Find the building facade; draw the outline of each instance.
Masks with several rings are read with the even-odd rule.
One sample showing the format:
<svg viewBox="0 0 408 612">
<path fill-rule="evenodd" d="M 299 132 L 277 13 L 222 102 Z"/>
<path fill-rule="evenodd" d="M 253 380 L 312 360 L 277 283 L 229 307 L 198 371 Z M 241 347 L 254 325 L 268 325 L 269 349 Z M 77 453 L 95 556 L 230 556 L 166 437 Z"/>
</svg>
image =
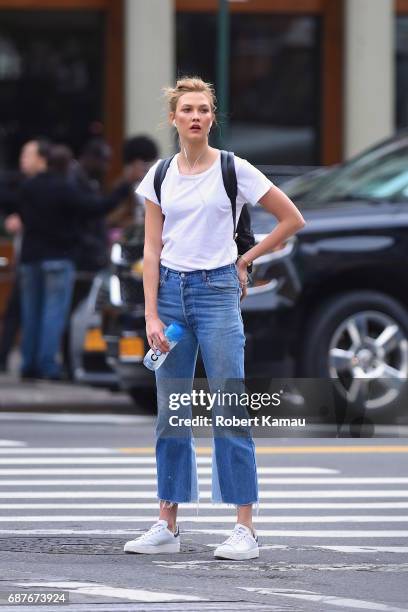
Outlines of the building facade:
<svg viewBox="0 0 408 612">
<path fill-rule="evenodd" d="M 220 117 L 216 135 L 229 148 L 256 164 L 332 164 L 349 157 L 372 143 L 408 125 L 408 0 L 230 0 L 230 37 L 229 104 L 227 117 Z M 42 134 L 70 144 L 76 152 L 89 135 L 104 133 L 115 150 L 114 172 L 120 169 L 121 145 L 126 134 L 147 133 L 159 141 L 162 156 L 171 153 L 174 147 L 174 135 L 167 123 L 162 88 L 181 74 L 197 74 L 216 83 L 217 0 L 0 0 L 0 169 L 15 166 L 20 146 L 27 138 Z"/>
</svg>

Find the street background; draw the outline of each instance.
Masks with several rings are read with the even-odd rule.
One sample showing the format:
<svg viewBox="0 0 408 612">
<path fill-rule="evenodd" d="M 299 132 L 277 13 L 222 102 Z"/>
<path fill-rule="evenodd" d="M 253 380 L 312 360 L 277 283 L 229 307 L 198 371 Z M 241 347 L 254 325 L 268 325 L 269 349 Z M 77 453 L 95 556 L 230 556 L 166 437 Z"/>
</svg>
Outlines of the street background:
<svg viewBox="0 0 408 612">
<path fill-rule="evenodd" d="M 123 544 L 144 531 L 157 519 L 154 446 L 154 409 L 140 389 L 125 389 L 105 358 L 107 351 L 96 312 L 83 303 L 72 317 L 78 332 L 72 362 L 66 357 L 61 381 L 21 377 L 19 306 L 10 308 L 16 335 L 7 358 L 0 365 L 0 610 L 27 610 L 27 606 L 7 605 L 7 593 L 67 591 L 73 611 L 258 610 L 284 612 L 346 610 L 408 611 L 408 453 L 406 417 L 377 427 L 373 438 L 273 437 L 256 439 L 261 505 L 255 521 L 261 545 L 260 558 L 250 562 L 215 561 L 212 550 L 230 533 L 235 521 L 234 510 L 210 502 L 211 451 L 209 439 L 197 439 L 200 488 L 200 505 L 180 506 L 181 555 L 125 555 Z M 86 142 L 96 138 L 106 154 L 96 187 L 102 191 L 116 181 L 129 161 L 124 143 L 136 135 L 147 135 L 157 146 L 157 152 L 137 152 L 136 163 L 142 162 L 142 176 L 156 157 L 174 153 L 174 132 L 167 127 L 161 89 L 181 74 L 197 74 L 216 84 L 219 106 L 219 128 L 214 132 L 212 144 L 230 149 L 262 169 L 280 166 L 279 176 L 292 176 L 345 161 L 408 126 L 408 0 L 249 0 L 245 1 L 175 0 L 0 0 L 0 183 L 18 171 L 21 148 L 32 139 L 43 136 L 70 147 L 77 161 Z M 19 238 L 4 222 L 10 212 L 5 206 L 0 219 L 0 324 L 4 321 L 17 269 Z M 90 271 L 80 297 L 85 299 L 92 287 L 107 293 L 103 266 Z M 127 225 L 116 218 L 110 227 L 109 247 L 126 231 Z M 143 217 L 133 201 L 129 216 L 141 229 Z M 52 612 L 61 606 L 35 606 L 35 610 Z M 132 338 L 122 348 L 126 363 Z"/>
</svg>

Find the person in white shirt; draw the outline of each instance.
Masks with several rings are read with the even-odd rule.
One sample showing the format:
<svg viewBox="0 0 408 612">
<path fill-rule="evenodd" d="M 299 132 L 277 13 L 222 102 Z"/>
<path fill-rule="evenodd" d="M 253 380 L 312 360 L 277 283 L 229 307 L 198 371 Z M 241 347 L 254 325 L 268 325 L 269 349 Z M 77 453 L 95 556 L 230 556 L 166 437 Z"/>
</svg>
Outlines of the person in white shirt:
<svg viewBox="0 0 408 612">
<path fill-rule="evenodd" d="M 239 257 L 233 231 L 231 204 L 223 183 L 219 149 L 209 146 L 208 138 L 212 125 L 216 122 L 214 89 L 198 77 L 187 77 L 177 81 L 175 88 L 166 88 L 170 123 L 178 131 L 180 150 L 171 161 L 161 187 L 161 196 L 159 200 L 154 187 L 155 170 L 161 159 L 151 168 L 136 190 L 145 200 L 145 235 L 143 276 L 145 299 L 146 336 L 150 347 L 167 353 L 170 347 L 164 333 L 166 326 L 175 321 L 184 327 L 185 333 L 156 372 L 158 415 L 156 427 L 156 456 L 158 480 L 159 520 L 142 536 L 125 544 L 125 552 L 148 553 L 178 552 L 180 548 L 179 532 L 176 523 L 178 503 L 197 501 L 199 497 L 194 442 L 190 427 L 172 427 L 168 419 L 176 413 L 169 409 L 169 393 L 191 393 L 198 350 L 200 349 L 211 392 L 225 388 L 225 381 L 243 382 L 245 337 L 240 305 L 247 292 L 247 267 L 259 257 L 274 250 L 305 225 L 302 215 L 290 199 L 249 162 L 234 156 L 238 188 L 236 204 L 236 224 L 244 203 L 259 204 L 278 219 L 278 223 L 270 234 Z M 259 502 L 254 444 L 249 430 L 244 427 L 230 435 L 213 433 L 212 501 L 233 504 L 237 510 L 237 523 L 231 536 L 214 551 L 216 558 L 245 559 L 259 557 L 258 541 L 252 522 L 252 507 Z M 178 407 L 177 417 L 191 417 L 191 405 Z M 218 407 L 212 409 L 213 422 Z"/>
</svg>

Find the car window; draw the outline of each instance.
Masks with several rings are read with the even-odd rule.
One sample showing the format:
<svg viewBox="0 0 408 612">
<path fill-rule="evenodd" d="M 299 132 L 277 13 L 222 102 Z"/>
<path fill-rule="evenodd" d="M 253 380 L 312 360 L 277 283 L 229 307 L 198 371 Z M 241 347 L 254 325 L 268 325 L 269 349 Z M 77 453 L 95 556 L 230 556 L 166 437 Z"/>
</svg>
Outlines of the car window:
<svg viewBox="0 0 408 612">
<path fill-rule="evenodd" d="M 351 200 L 366 199 L 371 201 L 396 200 L 408 200 L 408 139 L 404 139 L 389 143 L 383 147 L 371 150 L 340 167 L 328 176 L 323 176 L 319 182 L 305 195 L 303 202 L 305 207 L 313 207 L 324 203 L 345 200 Z"/>
</svg>

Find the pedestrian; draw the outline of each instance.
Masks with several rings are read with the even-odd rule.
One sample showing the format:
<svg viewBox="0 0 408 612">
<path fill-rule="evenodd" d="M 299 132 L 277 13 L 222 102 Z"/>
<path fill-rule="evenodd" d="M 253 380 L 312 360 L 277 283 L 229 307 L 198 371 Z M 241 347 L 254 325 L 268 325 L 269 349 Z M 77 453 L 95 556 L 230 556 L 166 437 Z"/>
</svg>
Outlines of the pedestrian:
<svg viewBox="0 0 408 612">
<path fill-rule="evenodd" d="M 157 145 L 150 137 L 142 135 L 128 137 L 123 144 L 123 160 L 124 164 L 133 164 L 135 171 L 136 178 L 135 189 L 143 179 L 150 168 L 157 159 L 159 154 Z M 108 217 L 108 224 L 110 228 L 110 233 L 114 240 L 119 240 L 127 229 L 131 231 L 134 226 L 143 228 L 144 224 L 144 198 L 137 194 L 135 190 L 130 197 L 120 206 L 115 209 Z"/>
<path fill-rule="evenodd" d="M 184 327 L 184 335 L 156 372 L 158 411 L 156 426 L 156 455 L 159 505 L 159 520 L 142 536 L 125 544 L 125 552 L 148 553 L 179 552 L 180 538 L 176 520 L 179 503 L 199 501 L 194 442 L 190 427 L 176 433 L 169 420 L 169 391 L 191 393 L 198 350 L 200 348 L 210 389 L 214 392 L 219 384 L 244 380 L 244 352 L 245 338 L 239 302 L 246 296 L 247 266 L 289 238 L 305 224 L 303 217 L 290 199 L 247 161 L 235 156 L 235 168 L 238 186 L 237 222 L 244 203 L 260 204 L 280 221 L 269 235 L 238 258 L 232 223 L 231 204 L 223 184 L 220 151 L 207 143 L 211 127 L 216 122 L 214 90 L 210 84 L 194 77 L 179 79 L 175 87 L 166 89 L 170 122 L 178 132 L 180 150 L 172 159 L 162 184 L 160 202 L 154 184 L 156 164 L 151 168 L 136 191 L 145 198 L 146 210 L 143 278 L 145 298 L 146 335 L 150 347 L 167 353 L 170 348 L 164 334 L 164 327 L 175 321 Z M 235 433 L 213 430 L 212 501 L 233 504 L 237 511 L 237 522 L 231 536 L 215 550 L 214 556 L 229 559 L 247 559 L 259 556 L 258 540 L 252 521 L 252 506 L 259 503 L 254 441 L 248 428 L 242 427 Z M 191 415 L 191 404 L 178 412 L 179 416 Z"/>
<path fill-rule="evenodd" d="M 22 307 L 22 378 L 41 378 L 57 380 L 62 376 L 61 367 L 58 357 L 62 337 L 68 317 L 75 274 L 76 249 L 81 235 L 81 225 L 88 217 L 105 215 L 127 196 L 132 187 L 133 174 L 125 167 L 124 178 L 118 187 L 107 196 L 83 193 L 69 178 L 69 171 L 72 165 L 72 153 L 68 147 L 59 145 L 52 148 L 47 168 L 24 184 L 20 196 L 20 214 L 24 228 L 21 255 L 21 272 L 20 276 Z"/>
<path fill-rule="evenodd" d="M 50 149 L 50 142 L 42 137 L 26 142 L 21 149 L 19 160 L 19 172 L 15 177 L 11 186 L 0 188 L 0 209 L 4 200 L 4 210 L 9 213 L 4 222 L 5 229 L 13 238 L 13 245 L 14 259 L 13 263 L 14 277 L 3 319 L 3 329 L 0 338 L 0 371 L 7 371 L 9 355 L 14 345 L 21 323 L 21 305 L 19 275 L 19 262 L 23 227 L 19 214 L 13 211 L 18 210 L 19 191 L 24 181 L 35 176 L 45 170 Z"/>
<path fill-rule="evenodd" d="M 88 292 L 95 274 L 109 264 L 107 228 L 105 216 L 89 216 L 83 220 L 76 250 L 76 267 L 78 272 L 83 273 L 84 283 L 76 283 L 80 285 L 78 292 L 82 294 L 73 302 L 78 303 Z M 111 165 L 112 151 L 108 143 L 102 138 L 93 138 L 85 143 L 80 153 L 78 161 L 73 167 L 70 175 L 77 188 L 86 194 L 102 195 L 107 174 Z"/>
</svg>

